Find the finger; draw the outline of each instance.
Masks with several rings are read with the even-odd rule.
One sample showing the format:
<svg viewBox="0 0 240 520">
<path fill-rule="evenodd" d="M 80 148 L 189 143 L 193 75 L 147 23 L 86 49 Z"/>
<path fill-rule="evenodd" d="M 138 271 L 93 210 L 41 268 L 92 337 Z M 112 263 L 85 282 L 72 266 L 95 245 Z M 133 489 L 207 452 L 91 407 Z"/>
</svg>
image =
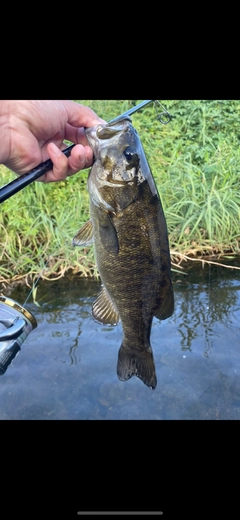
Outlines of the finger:
<svg viewBox="0 0 240 520">
<path fill-rule="evenodd" d="M 81 144 L 77 145 L 72 149 L 71 154 L 68 160 L 68 176 L 69 176 L 83 169 L 88 168 L 92 165 L 93 161 L 93 152 L 90 146 L 83 146 Z"/>
<path fill-rule="evenodd" d="M 72 125 L 67 124 L 65 128 L 65 140 L 67 140 L 76 144 L 88 145 L 88 143 L 87 139 L 85 135 L 85 132 L 83 127 L 80 128 L 71 126 Z"/>
<path fill-rule="evenodd" d="M 57 146 L 53 143 L 48 143 L 47 149 L 49 156 L 53 164 L 52 170 L 49 170 L 46 174 L 39 178 L 40 181 L 47 182 L 61 181 L 66 179 L 68 172 L 68 159 Z"/>
<path fill-rule="evenodd" d="M 78 127 L 74 127 L 68 124 L 66 124 L 65 133 L 65 140 L 71 141 L 72 142 L 76 144 L 81 144 L 85 146 L 88 145 L 88 142 L 86 137 L 85 132 L 83 127 L 77 128 Z M 98 122 L 98 124 L 103 124 L 102 122 Z M 105 121 L 104 124 L 106 124 Z"/>
<path fill-rule="evenodd" d="M 65 180 L 67 176 L 70 176 L 82 169 L 90 167 L 93 161 L 93 154 L 92 149 L 88 146 L 77 145 L 71 150 L 71 155 L 68 159 L 54 143 L 49 143 L 47 147 L 48 153 L 53 164 L 53 169 L 48 171 L 47 173 L 39 178 L 40 181 L 47 182 L 53 182 L 58 181 Z"/>
</svg>

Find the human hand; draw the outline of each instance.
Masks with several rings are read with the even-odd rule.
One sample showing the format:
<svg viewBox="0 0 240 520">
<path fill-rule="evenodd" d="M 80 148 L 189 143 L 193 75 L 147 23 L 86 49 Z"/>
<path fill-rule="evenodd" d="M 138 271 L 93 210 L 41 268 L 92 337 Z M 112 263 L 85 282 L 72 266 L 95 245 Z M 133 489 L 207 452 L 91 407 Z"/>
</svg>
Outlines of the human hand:
<svg viewBox="0 0 240 520">
<path fill-rule="evenodd" d="M 60 181 L 84 168 L 88 168 L 93 163 L 93 153 L 87 142 L 84 131 L 84 127 L 90 127 L 106 122 L 101 119 L 88 107 L 69 100 L 58 101 L 48 100 L 37 101 L 33 100 L 15 100 L 7 101 L 0 101 L 0 139 L 1 145 L 0 162 L 19 175 L 23 174 L 50 158 L 54 167 L 37 180 L 46 182 Z M 76 144 L 72 150 L 69 159 L 61 151 L 69 146 L 63 143 L 64 139 Z"/>
</svg>

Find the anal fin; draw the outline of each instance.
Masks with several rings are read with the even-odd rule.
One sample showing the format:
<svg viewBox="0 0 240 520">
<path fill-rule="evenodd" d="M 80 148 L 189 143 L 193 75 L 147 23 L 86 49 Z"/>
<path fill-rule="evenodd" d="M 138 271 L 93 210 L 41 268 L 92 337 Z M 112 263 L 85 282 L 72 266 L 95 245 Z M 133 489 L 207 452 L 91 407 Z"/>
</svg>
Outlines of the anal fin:
<svg viewBox="0 0 240 520">
<path fill-rule="evenodd" d="M 116 325 L 119 320 L 119 315 L 117 309 L 104 286 L 102 286 L 101 290 L 93 304 L 92 309 L 92 314 L 95 319 L 100 322 L 105 324 Z"/>
</svg>

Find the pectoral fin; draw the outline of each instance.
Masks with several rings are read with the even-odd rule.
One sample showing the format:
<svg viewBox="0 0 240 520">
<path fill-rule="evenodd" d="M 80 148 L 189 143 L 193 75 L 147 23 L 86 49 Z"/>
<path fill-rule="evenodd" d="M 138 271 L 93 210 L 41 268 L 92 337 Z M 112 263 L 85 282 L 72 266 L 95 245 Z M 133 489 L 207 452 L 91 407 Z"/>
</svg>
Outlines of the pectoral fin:
<svg viewBox="0 0 240 520">
<path fill-rule="evenodd" d="M 119 316 L 118 312 L 107 291 L 104 286 L 103 286 L 92 307 L 92 313 L 95 319 L 101 322 L 101 323 L 115 325 L 119 322 Z"/>
<path fill-rule="evenodd" d="M 81 246 L 79 247 L 87 246 L 91 245 L 93 242 L 93 228 L 91 218 L 90 220 L 86 222 L 83 226 L 78 232 L 73 239 L 72 244 L 74 246 Z"/>
<path fill-rule="evenodd" d="M 99 209 L 98 213 L 99 231 L 100 238 L 103 246 L 108 252 L 114 254 L 118 254 L 119 250 L 119 247 L 117 233 L 109 213 L 100 209 Z"/>
</svg>

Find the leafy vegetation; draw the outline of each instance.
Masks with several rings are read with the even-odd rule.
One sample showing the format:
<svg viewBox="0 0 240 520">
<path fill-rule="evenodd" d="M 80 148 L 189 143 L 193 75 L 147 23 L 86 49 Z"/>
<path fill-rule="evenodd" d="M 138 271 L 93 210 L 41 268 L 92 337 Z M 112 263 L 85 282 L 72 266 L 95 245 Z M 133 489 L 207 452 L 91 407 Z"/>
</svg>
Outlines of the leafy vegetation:
<svg viewBox="0 0 240 520">
<path fill-rule="evenodd" d="M 239 254 L 240 248 L 240 100 L 167 100 L 161 101 L 173 117 L 169 124 L 163 125 L 158 121 L 152 103 L 132 116 L 132 121 L 139 134 L 161 197 L 168 226 L 171 252 L 174 261 L 184 255 L 194 258 L 218 258 L 227 254 Z M 64 182 L 46 184 L 35 182 L 1 204 L 0 223 L 0 281 L 18 280 L 24 277 L 27 281 L 40 274 L 45 278 L 62 276 L 69 269 L 82 276 L 97 276 L 97 272 L 92 248 L 72 248 L 72 239 L 78 230 L 89 217 L 89 201 L 86 186 L 88 171 L 84 170 Z M 142 100 L 122 101 L 76 100 L 89 106 L 101 117 L 107 121 L 122 113 Z M 15 175 L 1 164 L 0 173 L 3 185 L 15 178 Z"/>
</svg>

